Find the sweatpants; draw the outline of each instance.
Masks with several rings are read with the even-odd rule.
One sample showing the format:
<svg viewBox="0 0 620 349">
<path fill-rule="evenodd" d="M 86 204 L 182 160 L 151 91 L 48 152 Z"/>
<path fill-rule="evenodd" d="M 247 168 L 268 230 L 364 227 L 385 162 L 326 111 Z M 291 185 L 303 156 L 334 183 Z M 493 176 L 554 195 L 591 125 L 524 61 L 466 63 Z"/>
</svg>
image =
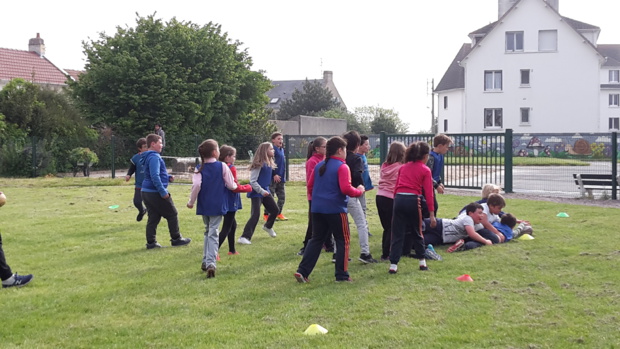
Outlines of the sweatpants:
<svg viewBox="0 0 620 349">
<path fill-rule="evenodd" d="M 235 244 L 235 236 L 236 232 L 237 224 L 235 216 L 237 211 L 229 211 L 224 215 L 223 220 L 222 228 L 219 235 L 219 248 L 228 237 L 229 252 L 236 253 Z"/>
<path fill-rule="evenodd" d="M 270 195 L 264 197 L 251 197 L 251 210 L 250 217 L 244 228 L 242 236 L 243 237 L 249 240 L 251 240 L 259 220 L 260 219 L 261 205 L 264 206 L 267 211 L 269 211 L 269 216 L 264 226 L 268 228 L 272 228 L 274 224 L 276 218 L 278 214 L 278 207 L 272 196 Z"/>
<path fill-rule="evenodd" d="M 352 217 L 355 224 L 357 228 L 359 240 L 361 254 L 370 254 L 369 243 L 368 231 L 366 223 L 366 219 L 359 198 L 355 197 L 349 197 L 347 206 L 348 214 Z"/>
<path fill-rule="evenodd" d="M 405 243 L 405 234 L 411 234 L 413 248 L 417 256 L 424 256 L 425 252 L 424 239 L 421 232 L 421 212 L 420 201 L 418 195 L 396 194 L 394 200 L 391 246 L 390 253 L 390 264 L 398 264 L 403 253 L 403 247 Z"/>
<path fill-rule="evenodd" d="M 146 192 L 142 191 L 141 194 L 148 212 L 148 218 L 146 226 L 146 237 L 147 243 L 151 244 L 157 242 L 156 235 L 157 227 L 163 216 L 167 220 L 169 232 L 172 241 L 181 237 L 178 218 L 178 214 L 171 195 L 166 199 L 163 199 L 158 192 Z"/>
<path fill-rule="evenodd" d="M 392 227 L 393 205 L 394 199 L 386 197 L 381 195 L 376 195 L 376 204 L 381 224 L 383 228 L 382 247 L 382 252 L 381 257 L 386 258 L 389 256 L 390 250 Z"/>
<path fill-rule="evenodd" d="M 2 246 L 2 238 L 0 233 L 0 277 L 2 281 L 9 279 L 13 274 L 10 267 L 9 266 L 6 261 L 4 252 Z"/>
<path fill-rule="evenodd" d="M 220 224 L 222 221 L 223 216 L 207 216 L 203 215 L 202 217 L 205 225 L 204 241 L 203 248 L 203 257 L 202 262 L 206 264 L 207 266 L 212 265 L 216 266 L 216 259 L 219 248 L 219 233 L 218 229 Z"/>
</svg>

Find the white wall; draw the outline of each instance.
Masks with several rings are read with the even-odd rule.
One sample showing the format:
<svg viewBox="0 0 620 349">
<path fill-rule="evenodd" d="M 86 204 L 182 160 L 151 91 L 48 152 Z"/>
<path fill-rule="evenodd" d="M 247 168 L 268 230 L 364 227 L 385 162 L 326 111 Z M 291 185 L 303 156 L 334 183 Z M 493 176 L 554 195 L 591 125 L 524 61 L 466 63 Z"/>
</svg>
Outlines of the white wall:
<svg viewBox="0 0 620 349">
<path fill-rule="evenodd" d="M 437 119 L 438 125 L 438 132 L 441 133 L 447 132 L 448 133 L 463 133 L 463 123 L 465 119 L 463 113 L 463 100 L 464 92 L 461 88 L 457 90 L 444 91 L 438 94 L 438 115 Z M 444 97 L 448 97 L 448 108 L 444 108 Z M 448 120 L 448 131 L 444 130 L 444 120 Z"/>
</svg>

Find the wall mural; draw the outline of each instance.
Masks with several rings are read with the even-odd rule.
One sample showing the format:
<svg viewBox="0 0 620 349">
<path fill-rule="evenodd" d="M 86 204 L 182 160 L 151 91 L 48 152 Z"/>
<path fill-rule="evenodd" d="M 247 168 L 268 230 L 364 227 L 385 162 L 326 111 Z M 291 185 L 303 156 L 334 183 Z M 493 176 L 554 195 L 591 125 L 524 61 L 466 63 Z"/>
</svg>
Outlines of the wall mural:
<svg viewBox="0 0 620 349">
<path fill-rule="evenodd" d="M 513 134 L 513 155 L 521 157 L 544 157 L 565 158 L 588 159 L 609 159 L 612 154 L 611 144 L 612 140 L 610 134 L 583 134 L 576 133 L 574 134 Z"/>
</svg>

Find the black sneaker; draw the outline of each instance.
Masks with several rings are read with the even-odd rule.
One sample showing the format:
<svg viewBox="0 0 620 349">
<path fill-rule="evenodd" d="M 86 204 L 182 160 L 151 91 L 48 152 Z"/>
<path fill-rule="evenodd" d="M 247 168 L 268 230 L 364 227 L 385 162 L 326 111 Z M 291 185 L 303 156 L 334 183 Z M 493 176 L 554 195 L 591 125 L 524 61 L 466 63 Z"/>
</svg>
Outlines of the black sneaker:
<svg viewBox="0 0 620 349">
<path fill-rule="evenodd" d="M 137 215 L 136 220 L 136 221 L 141 222 L 144 216 L 147 212 L 146 210 L 145 210 L 141 212 Z"/>
<path fill-rule="evenodd" d="M 212 264 L 211 264 L 206 268 L 207 278 L 214 278 L 215 276 L 216 266 Z"/>
<path fill-rule="evenodd" d="M 371 254 L 361 254 L 358 260 L 366 264 L 374 263 L 378 263 L 377 260 L 373 259 Z"/>
<path fill-rule="evenodd" d="M 305 251 L 305 248 L 301 248 L 299 252 L 296 254 L 299 256 L 303 256 Z"/>
<path fill-rule="evenodd" d="M 352 282 L 353 280 L 349 277 L 350 278 L 342 279 L 337 279 L 334 281 L 339 282 Z"/>
<path fill-rule="evenodd" d="M 201 270 L 205 272 L 207 271 L 207 267 L 206 262 L 202 262 L 201 266 Z"/>
<path fill-rule="evenodd" d="M 187 245 L 192 241 L 191 238 L 187 238 L 180 236 L 182 237 L 180 237 L 176 239 L 171 239 L 171 245 L 174 246 L 174 247 Z"/>
<path fill-rule="evenodd" d="M 24 275 L 19 275 L 16 273 L 12 276 L 14 280 L 11 284 L 4 284 L 3 282 L 2 286 L 3 288 L 14 287 L 18 287 L 16 288 L 22 287 L 26 285 L 33 279 L 33 275 L 32 274 Z"/>
<path fill-rule="evenodd" d="M 153 242 L 155 243 L 147 243 L 146 245 L 146 249 L 150 249 L 161 248 L 163 247 L 157 242 Z"/>
<path fill-rule="evenodd" d="M 420 265 L 419 268 L 421 271 L 427 271 L 429 270 L 428 266 L 424 266 Z"/>
</svg>

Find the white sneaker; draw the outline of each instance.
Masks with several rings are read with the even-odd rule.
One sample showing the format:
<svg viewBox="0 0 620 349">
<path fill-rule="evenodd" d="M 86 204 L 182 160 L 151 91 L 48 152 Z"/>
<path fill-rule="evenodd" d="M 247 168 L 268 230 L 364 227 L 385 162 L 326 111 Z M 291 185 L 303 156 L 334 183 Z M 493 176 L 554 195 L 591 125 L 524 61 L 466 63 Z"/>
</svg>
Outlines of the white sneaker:
<svg viewBox="0 0 620 349">
<path fill-rule="evenodd" d="M 397 272 L 397 265 L 395 264 L 391 264 L 389 269 L 389 273 L 392 274 L 396 274 Z"/>
<path fill-rule="evenodd" d="M 240 244 L 249 245 L 251 244 L 251 241 L 244 237 L 240 237 L 238 240 L 239 245 Z"/>
<path fill-rule="evenodd" d="M 263 225 L 263 230 L 267 232 L 270 236 L 270 237 L 275 238 L 276 236 L 276 232 L 272 229 L 274 228 L 267 228 L 267 227 Z"/>
</svg>

